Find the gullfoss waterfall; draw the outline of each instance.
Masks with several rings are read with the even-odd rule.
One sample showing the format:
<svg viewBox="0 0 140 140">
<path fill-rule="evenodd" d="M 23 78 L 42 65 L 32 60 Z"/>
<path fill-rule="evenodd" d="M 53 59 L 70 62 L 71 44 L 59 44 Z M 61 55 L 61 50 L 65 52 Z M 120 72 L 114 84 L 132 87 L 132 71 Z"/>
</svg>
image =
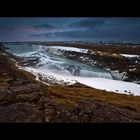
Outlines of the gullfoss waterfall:
<svg viewBox="0 0 140 140">
<path fill-rule="evenodd" d="M 32 73 L 37 77 L 37 80 L 39 80 L 47 84 L 54 83 L 54 84 L 67 85 L 73 84 L 77 82 L 95 88 L 119 93 L 128 94 L 132 93 L 135 95 L 139 95 L 140 87 L 140 85 L 134 83 L 115 80 L 114 76 L 107 70 L 99 68 L 95 66 L 91 66 L 81 62 L 67 58 L 63 56 L 62 51 L 70 51 L 83 53 L 87 53 L 88 49 L 82 49 L 70 47 L 60 46 L 47 46 L 35 45 L 24 44 L 20 45 L 5 45 L 10 49 L 6 50 L 16 55 L 17 56 L 21 57 L 23 59 L 20 63 L 23 69 Z"/>
</svg>

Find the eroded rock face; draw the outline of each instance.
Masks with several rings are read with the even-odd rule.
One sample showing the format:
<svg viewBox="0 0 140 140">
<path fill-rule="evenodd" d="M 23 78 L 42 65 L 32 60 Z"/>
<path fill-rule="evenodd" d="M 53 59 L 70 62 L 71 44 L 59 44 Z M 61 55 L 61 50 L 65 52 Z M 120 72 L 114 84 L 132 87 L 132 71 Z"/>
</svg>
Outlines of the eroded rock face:
<svg viewBox="0 0 140 140">
<path fill-rule="evenodd" d="M 58 109 L 58 106 L 55 110 L 53 109 L 46 109 L 47 113 L 45 114 L 48 122 L 61 122 L 66 123 L 64 122 L 71 123 L 69 122 L 82 123 L 90 123 L 88 122 L 94 123 L 98 123 L 107 122 L 105 123 L 112 122 L 140 122 L 140 113 L 124 109 L 117 108 L 108 104 L 96 101 L 90 101 L 82 100 L 78 102 L 77 102 L 75 106 L 71 109 L 68 109 L 60 107 Z M 49 114 L 53 114 L 55 116 L 52 118 L 47 116 L 51 115 Z M 132 117 L 133 115 L 133 119 Z"/>
<path fill-rule="evenodd" d="M 82 119 L 88 122 L 133 122 L 135 120 L 136 122 L 135 118 L 134 120 L 130 118 L 129 117 L 129 116 L 133 116 L 132 115 L 136 117 L 140 118 L 140 113 L 136 113 L 132 111 L 120 109 L 121 108 L 117 108 L 109 104 L 101 102 L 95 101 L 81 101 L 77 103 L 75 107 L 75 111 L 79 111 L 77 112 Z M 110 117 L 111 116 L 113 117 Z"/>
<path fill-rule="evenodd" d="M 36 66 L 36 63 L 37 65 L 40 61 L 39 58 L 27 57 L 29 58 L 22 58 L 22 60 L 18 62 L 20 65 L 25 66 L 34 66 L 32 67 Z"/>
<path fill-rule="evenodd" d="M 20 103 L 15 103 L 8 106 L 0 106 L 0 122 L 42 122 L 43 115 L 41 111 L 37 108 L 37 105 L 28 103 L 29 102 L 18 102 Z"/>
<path fill-rule="evenodd" d="M 60 54 L 61 56 L 74 60 L 84 63 L 89 65 L 98 67 L 104 69 L 109 69 L 110 72 L 117 71 L 115 70 L 119 71 L 118 75 L 116 72 L 116 76 L 112 75 L 116 79 L 118 79 L 119 76 L 120 78 L 120 74 L 125 73 L 126 73 L 126 78 L 119 79 L 121 80 L 132 82 L 135 81 L 139 81 L 140 79 L 140 68 L 139 64 L 140 62 L 140 58 L 126 58 L 122 56 L 114 57 L 110 56 L 102 55 L 102 52 L 98 51 L 101 53 L 85 53 L 70 51 L 66 51 L 62 50 Z M 131 70 L 132 68 L 136 70 L 132 71 Z"/>
</svg>

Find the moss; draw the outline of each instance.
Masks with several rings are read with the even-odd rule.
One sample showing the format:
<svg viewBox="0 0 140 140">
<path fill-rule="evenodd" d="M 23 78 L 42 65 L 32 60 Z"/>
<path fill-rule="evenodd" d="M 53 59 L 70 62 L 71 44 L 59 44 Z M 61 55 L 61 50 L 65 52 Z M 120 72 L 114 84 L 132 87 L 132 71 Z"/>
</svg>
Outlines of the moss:
<svg viewBox="0 0 140 140">
<path fill-rule="evenodd" d="M 74 86 L 72 87 L 59 87 L 51 88 L 51 92 L 49 94 L 50 97 L 53 97 L 54 101 L 56 101 L 56 103 L 65 104 L 67 102 L 71 102 L 69 103 L 75 104 L 77 101 L 82 100 L 94 100 L 106 102 L 110 104 L 118 107 L 125 108 L 127 109 L 129 105 L 130 106 L 135 110 L 140 111 L 140 97 L 138 96 L 132 96 L 123 94 L 119 94 L 111 92 L 104 91 L 91 88 L 85 87 L 82 88 Z M 46 94 L 48 95 L 48 91 Z"/>
<path fill-rule="evenodd" d="M 56 103 L 55 104 L 66 107 L 70 108 L 74 106 L 75 104 L 75 102 L 71 100 L 67 99 L 62 99 L 64 98 L 60 99 L 56 99 L 52 100 Z"/>
</svg>

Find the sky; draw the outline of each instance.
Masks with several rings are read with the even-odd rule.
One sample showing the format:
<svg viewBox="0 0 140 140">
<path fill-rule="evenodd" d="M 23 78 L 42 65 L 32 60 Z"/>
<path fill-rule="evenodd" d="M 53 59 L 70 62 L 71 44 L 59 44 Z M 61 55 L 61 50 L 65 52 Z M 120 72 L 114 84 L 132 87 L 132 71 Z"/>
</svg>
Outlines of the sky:
<svg viewBox="0 0 140 140">
<path fill-rule="evenodd" d="M 14 41 L 119 41 L 135 43 L 140 43 L 140 18 L 124 18 L 102 17 L 74 17 L 42 17 L 34 18 L 30 17 L 26 18 L 16 17 L 18 18 L 8 17 L 2 18 L 0 18 L 0 41 L 9 41 L 7 42 Z"/>
</svg>

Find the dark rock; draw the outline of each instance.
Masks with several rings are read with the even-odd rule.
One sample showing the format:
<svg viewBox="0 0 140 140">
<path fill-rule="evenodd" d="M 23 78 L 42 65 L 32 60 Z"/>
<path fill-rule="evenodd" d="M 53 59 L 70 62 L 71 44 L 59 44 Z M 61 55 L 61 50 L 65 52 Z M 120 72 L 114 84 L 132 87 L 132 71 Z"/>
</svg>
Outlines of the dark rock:
<svg viewBox="0 0 140 140">
<path fill-rule="evenodd" d="M 0 106 L 0 112 L 3 112 L 1 113 L 0 114 L 0 122 L 7 122 L 5 123 L 12 122 L 42 122 L 43 117 L 42 116 L 43 114 L 38 110 L 36 105 L 25 102 L 26 103 L 18 103 L 12 104 L 9 106 Z"/>
<path fill-rule="evenodd" d="M 12 94 L 13 92 L 13 91 L 6 88 L 0 88 L 0 94 Z"/>
<path fill-rule="evenodd" d="M 11 90 L 15 93 L 21 93 L 24 92 L 22 93 L 26 92 L 30 92 L 35 91 L 33 92 L 38 91 L 39 91 L 39 85 L 33 84 L 28 84 L 28 85 L 17 87 L 12 87 Z"/>
<path fill-rule="evenodd" d="M 21 58 L 23 59 L 19 61 L 19 64 L 23 66 L 36 66 L 36 63 L 37 65 L 40 61 L 39 58 L 29 57 L 27 58 Z"/>
<path fill-rule="evenodd" d="M 6 49 L 6 47 L 2 44 L 0 42 L 0 51 L 4 53 Z"/>
</svg>

